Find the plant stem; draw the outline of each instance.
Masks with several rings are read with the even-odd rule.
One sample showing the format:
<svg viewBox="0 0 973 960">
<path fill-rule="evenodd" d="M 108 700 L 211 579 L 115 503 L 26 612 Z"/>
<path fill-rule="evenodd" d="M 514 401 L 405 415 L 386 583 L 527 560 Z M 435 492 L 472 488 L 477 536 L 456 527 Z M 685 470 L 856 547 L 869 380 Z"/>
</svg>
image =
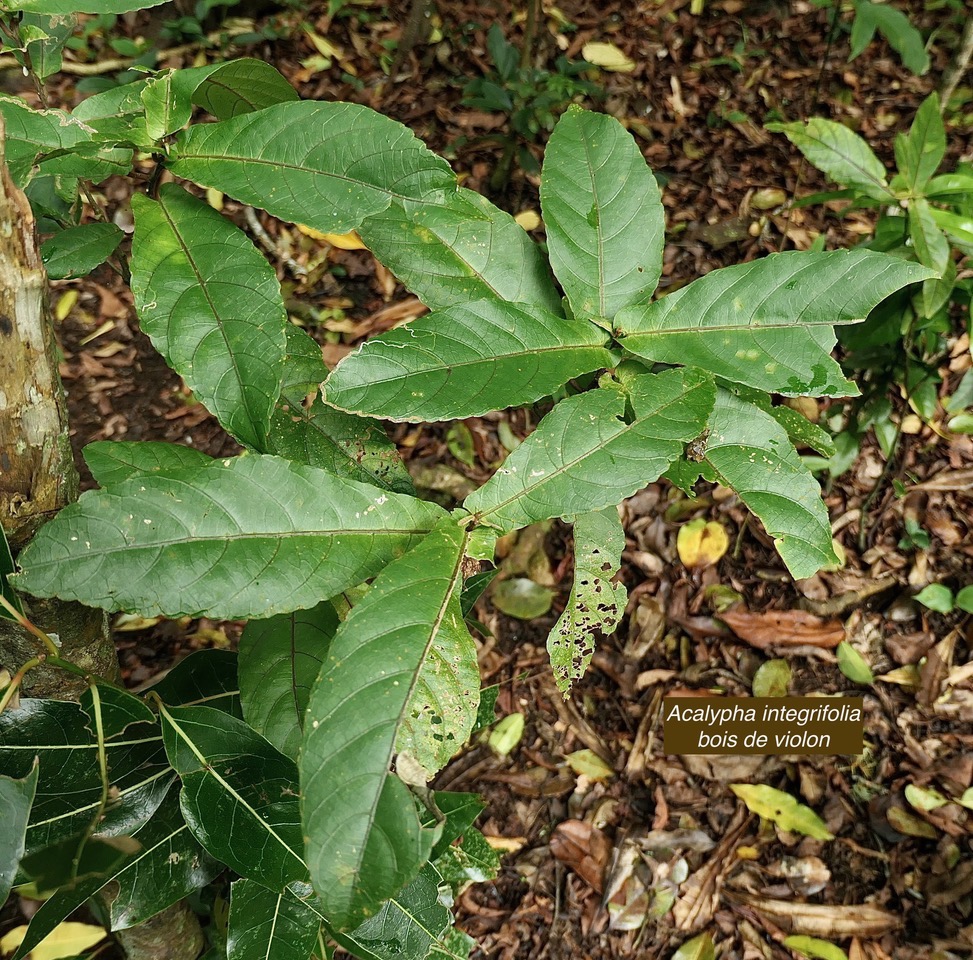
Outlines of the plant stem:
<svg viewBox="0 0 973 960">
<path fill-rule="evenodd" d="M 973 17 L 967 16 L 960 46 L 952 65 L 944 77 L 940 100 L 940 113 L 944 112 L 961 79 L 968 69 L 973 55 Z"/>
</svg>

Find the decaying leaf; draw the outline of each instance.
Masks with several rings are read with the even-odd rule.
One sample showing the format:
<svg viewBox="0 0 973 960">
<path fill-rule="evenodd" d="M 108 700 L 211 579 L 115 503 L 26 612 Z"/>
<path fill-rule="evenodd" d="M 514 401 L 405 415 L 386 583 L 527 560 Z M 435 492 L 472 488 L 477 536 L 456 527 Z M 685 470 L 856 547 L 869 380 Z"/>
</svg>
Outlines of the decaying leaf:
<svg viewBox="0 0 973 960">
<path fill-rule="evenodd" d="M 745 904 L 777 925 L 794 934 L 831 939 L 842 939 L 855 935 L 865 939 L 876 939 L 891 931 L 898 929 L 902 924 L 901 918 L 881 908 L 869 904 L 849 905 L 807 904 L 761 897 L 736 891 L 726 891 L 730 899 Z"/>
<path fill-rule="evenodd" d="M 698 518 L 680 527 L 677 537 L 677 552 L 682 563 L 689 568 L 703 568 L 714 565 L 723 557 L 729 547 L 729 538 L 726 531 L 719 523 Z"/>
<path fill-rule="evenodd" d="M 559 824 L 552 833 L 550 841 L 551 851 L 554 857 L 572 869 L 594 889 L 599 893 L 603 892 L 604 876 L 611 855 L 612 845 L 607 836 L 599 829 L 588 822 L 577 820 L 566 820 Z"/>
<path fill-rule="evenodd" d="M 106 934 L 103 928 L 79 922 L 65 922 L 56 926 L 46 938 L 30 952 L 30 957 L 34 960 L 51 960 L 78 955 L 105 938 Z M 27 925 L 21 925 L 8 932 L 0 941 L 0 950 L 6 955 L 11 955 L 23 941 L 27 931 Z"/>
<path fill-rule="evenodd" d="M 829 649 L 837 647 L 845 638 L 845 628 L 839 620 L 824 620 L 812 614 L 799 610 L 774 611 L 759 613 L 742 610 L 722 612 L 719 617 L 739 637 L 759 649 L 765 649 L 775 646 L 787 646 L 806 645 Z"/>
<path fill-rule="evenodd" d="M 808 807 L 798 802 L 792 795 L 761 784 L 730 784 L 731 789 L 746 805 L 750 811 L 777 824 L 781 829 L 823 840 L 835 839 L 818 815 Z"/>
<path fill-rule="evenodd" d="M 607 42 L 588 42 L 582 48 L 582 56 L 588 62 L 610 72 L 632 72 L 635 68 L 635 63 L 629 58 L 614 44 Z"/>
<path fill-rule="evenodd" d="M 762 664 L 755 673 L 752 683 L 752 692 L 754 697 L 786 697 L 791 679 L 791 668 L 785 659 L 772 659 Z"/>
</svg>

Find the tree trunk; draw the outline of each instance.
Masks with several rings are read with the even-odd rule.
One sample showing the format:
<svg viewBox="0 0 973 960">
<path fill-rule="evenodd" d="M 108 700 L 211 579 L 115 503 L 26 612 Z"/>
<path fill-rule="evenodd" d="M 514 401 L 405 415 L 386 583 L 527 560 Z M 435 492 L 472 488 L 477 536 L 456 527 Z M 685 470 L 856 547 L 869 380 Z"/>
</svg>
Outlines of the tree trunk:
<svg viewBox="0 0 973 960">
<path fill-rule="evenodd" d="M 36 241 L 34 220 L 27 199 L 10 178 L 5 161 L 5 133 L 0 114 L 0 521 L 15 556 L 45 521 L 78 496 L 78 479 L 72 457 L 65 400 L 57 369 L 53 328 L 49 316 L 48 282 Z M 29 619 L 59 641 L 63 658 L 108 680 L 120 681 L 120 672 L 106 613 L 72 602 L 23 597 L 24 609 Z M 204 942 L 197 918 L 183 901 L 147 921 L 145 932 L 138 927 L 124 933 L 129 960 L 153 960 L 164 955 L 171 960 L 196 960 Z M 74 700 L 87 686 L 83 679 L 54 668 L 41 667 L 29 672 L 23 686 L 25 695 Z M 0 664 L 13 673 L 39 651 L 37 641 L 13 621 L 0 618 Z M 167 943 L 168 953 L 159 953 L 160 930 L 179 934 Z"/>
</svg>

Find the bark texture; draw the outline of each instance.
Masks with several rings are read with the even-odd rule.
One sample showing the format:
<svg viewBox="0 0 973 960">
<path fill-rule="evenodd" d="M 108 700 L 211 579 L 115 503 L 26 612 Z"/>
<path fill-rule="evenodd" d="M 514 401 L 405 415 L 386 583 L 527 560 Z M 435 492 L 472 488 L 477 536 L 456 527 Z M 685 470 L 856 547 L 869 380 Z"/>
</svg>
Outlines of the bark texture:
<svg viewBox="0 0 973 960">
<path fill-rule="evenodd" d="M 115 936 L 125 951 L 127 956 L 133 960 L 190 960 L 199 956 L 205 945 L 205 939 L 196 916 L 185 901 L 181 901 L 135 927 L 116 932 Z"/>
</svg>

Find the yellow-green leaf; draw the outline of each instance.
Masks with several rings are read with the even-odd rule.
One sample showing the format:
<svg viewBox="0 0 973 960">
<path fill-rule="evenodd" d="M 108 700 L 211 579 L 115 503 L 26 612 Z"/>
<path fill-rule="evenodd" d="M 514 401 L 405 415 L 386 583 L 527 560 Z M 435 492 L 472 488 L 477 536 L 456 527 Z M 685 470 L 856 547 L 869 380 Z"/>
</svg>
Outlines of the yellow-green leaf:
<svg viewBox="0 0 973 960">
<path fill-rule="evenodd" d="M 636 64 L 615 45 L 608 42 L 593 42 L 585 43 L 582 49 L 582 56 L 588 62 L 611 72 L 632 72 L 635 68 Z"/>
<path fill-rule="evenodd" d="M 808 936 L 800 935 L 787 937 L 783 942 L 784 946 L 806 957 L 822 960 L 848 960 L 847 955 L 843 949 L 827 941 Z"/>
<path fill-rule="evenodd" d="M 867 685 L 874 683 L 874 675 L 864 657 L 849 642 L 845 641 L 838 645 L 836 652 L 839 669 L 846 677 L 856 683 Z"/>
<path fill-rule="evenodd" d="M 731 784 L 730 788 L 746 805 L 750 811 L 777 824 L 781 829 L 791 832 L 796 832 L 817 839 L 828 840 L 835 839 L 818 815 L 808 807 L 800 803 L 792 795 L 765 785 Z"/>
<path fill-rule="evenodd" d="M 715 960 L 715 949 L 710 933 L 702 933 L 681 945 L 677 951 L 672 955 L 671 960 Z"/>
<path fill-rule="evenodd" d="M 725 530 L 719 523 L 698 518 L 681 527 L 677 537 L 677 549 L 680 559 L 686 567 L 701 568 L 714 565 L 728 551 L 729 539 Z"/>
<path fill-rule="evenodd" d="M 787 661 L 783 659 L 773 659 L 762 664 L 755 673 L 752 684 L 752 692 L 755 697 L 782 697 L 787 695 L 791 677 L 791 669 Z"/>
<path fill-rule="evenodd" d="M 590 749 L 582 749 L 569 754 L 566 758 L 570 767 L 576 774 L 586 776 L 590 779 L 598 781 L 610 779 L 616 772 L 605 761 Z"/>
<path fill-rule="evenodd" d="M 499 756 L 507 756 L 512 752 L 521 740 L 525 727 L 525 718 L 523 714 L 518 712 L 509 715 L 501 719 L 495 726 L 489 737 L 489 745 Z"/>
<path fill-rule="evenodd" d="M 74 957 L 103 940 L 106 935 L 104 928 L 77 922 L 65 922 L 60 924 L 37 946 L 30 953 L 31 960 L 57 960 Z M 27 925 L 21 925 L 8 932 L 0 941 L 0 950 L 5 955 L 12 954 L 24 939 L 28 928 Z"/>
</svg>

